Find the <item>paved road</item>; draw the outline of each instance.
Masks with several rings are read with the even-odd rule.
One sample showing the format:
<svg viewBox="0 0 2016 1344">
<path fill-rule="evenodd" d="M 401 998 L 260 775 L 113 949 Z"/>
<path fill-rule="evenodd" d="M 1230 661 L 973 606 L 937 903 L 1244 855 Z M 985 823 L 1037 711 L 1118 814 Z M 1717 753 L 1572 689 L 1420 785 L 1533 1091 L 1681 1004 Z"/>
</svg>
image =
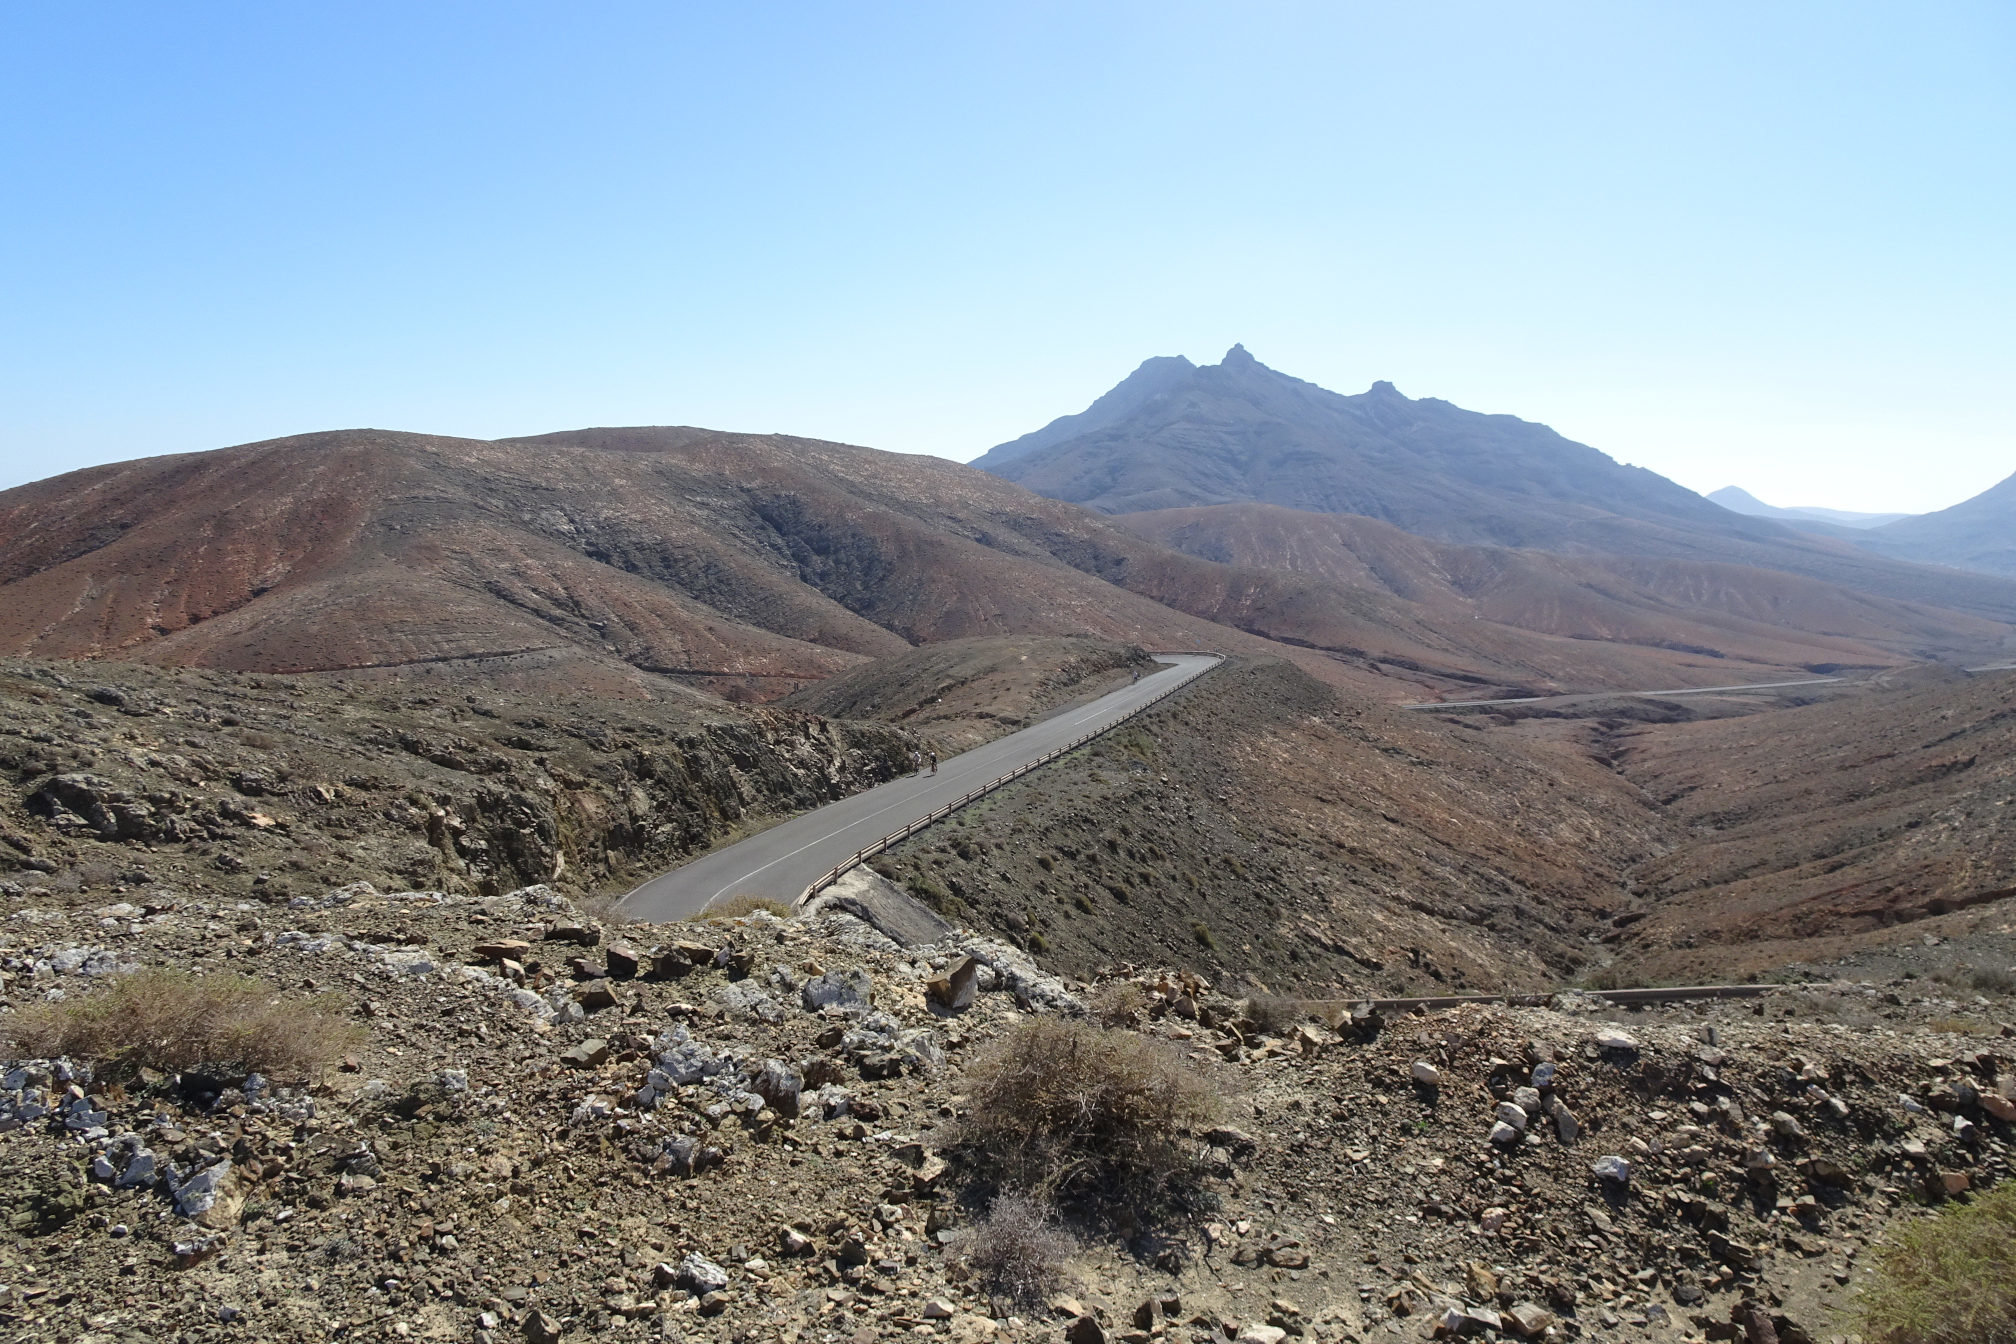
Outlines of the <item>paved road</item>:
<svg viewBox="0 0 2016 1344">
<path fill-rule="evenodd" d="M 1170 666 L 1106 696 L 942 762 L 937 774 L 908 775 L 786 821 L 738 843 L 717 850 L 637 886 L 618 905 L 631 918 L 660 921 L 681 920 L 727 894 L 749 894 L 791 903 L 820 875 L 868 845 L 993 780 L 1086 734 L 1116 723 L 1145 702 L 1202 674 L 1221 661 L 1212 655 L 1158 654 L 1156 660 Z"/>
<path fill-rule="evenodd" d="M 1434 710 L 1465 707 L 1529 704 L 1560 701 L 1576 701 L 1626 697 L 1657 698 L 1725 692 L 1786 688 L 1838 682 L 1844 679 L 1837 677 L 1821 677 L 1792 681 L 1665 690 L 1584 692 L 1533 697 L 1486 699 L 1402 704 L 1400 708 L 1408 710 Z"/>
</svg>

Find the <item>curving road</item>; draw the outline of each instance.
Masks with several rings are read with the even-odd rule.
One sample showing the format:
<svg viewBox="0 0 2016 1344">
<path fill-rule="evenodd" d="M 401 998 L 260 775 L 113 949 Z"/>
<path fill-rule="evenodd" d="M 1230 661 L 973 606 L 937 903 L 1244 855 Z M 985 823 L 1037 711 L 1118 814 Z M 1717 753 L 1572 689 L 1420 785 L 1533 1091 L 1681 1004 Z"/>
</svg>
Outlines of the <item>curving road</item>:
<svg viewBox="0 0 2016 1344">
<path fill-rule="evenodd" d="M 618 907 L 629 918 L 658 921 L 683 920 L 724 895 L 748 894 L 791 903 L 817 878 L 865 847 L 994 780 L 1083 736 L 1115 725 L 1146 704 L 1216 666 L 1222 659 L 1200 654 L 1156 654 L 1165 669 L 1086 704 L 942 762 L 937 774 L 909 775 L 801 815 L 644 882 L 624 897 Z"/>
</svg>

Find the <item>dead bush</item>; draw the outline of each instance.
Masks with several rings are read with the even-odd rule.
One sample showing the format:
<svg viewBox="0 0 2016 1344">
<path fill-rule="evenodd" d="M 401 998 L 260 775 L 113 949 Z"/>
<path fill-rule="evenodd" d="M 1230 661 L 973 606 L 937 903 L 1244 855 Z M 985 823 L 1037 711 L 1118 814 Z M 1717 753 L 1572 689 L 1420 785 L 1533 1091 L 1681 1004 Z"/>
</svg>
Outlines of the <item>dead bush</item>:
<svg viewBox="0 0 2016 1344">
<path fill-rule="evenodd" d="M 988 1212 L 967 1235 L 967 1258 L 989 1293 L 1004 1295 L 1023 1307 L 1039 1303 L 1063 1284 L 1066 1264 L 1077 1247 L 1072 1237 L 1058 1225 L 1052 1210 L 1040 1201 L 1022 1193 L 1005 1193 L 996 1198 Z"/>
<path fill-rule="evenodd" d="M 1102 1024 L 1108 1027 L 1122 1027 L 1137 1026 L 1148 1005 L 1148 993 L 1136 982 L 1125 980 L 1116 980 L 1101 986 L 1092 998 L 1092 1007 L 1094 1014 Z"/>
<path fill-rule="evenodd" d="M 1971 971 L 1969 978 L 1972 987 L 1981 994 L 2002 997 L 2016 996 L 2016 968 L 1977 967 Z"/>
<path fill-rule="evenodd" d="M 1243 1016 L 1261 1033 L 1269 1035 L 1282 1035 L 1307 1018 L 1311 1011 L 1309 1002 L 1299 997 L 1262 993 L 1253 995 L 1246 1000 Z"/>
<path fill-rule="evenodd" d="M 971 1171 L 1005 1189 L 1022 1190 L 1054 1202 L 1080 1204 L 1090 1213 L 1122 1204 L 1142 1208 L 1185 1204 L 1195 1188 L 1201 1144 L 1185 1136 L 1219 1121 L 1226 1091 L 1217 1078 L 1170 1043 L 1083 1020 L 1041 1016 L 1024 1021 L 991 1045 L 967 1070 L 970 1113 L 956 1133 Z"/>
<path fill-rule="evenodd" d="M 2006 1182 L 1968 1204 L 1952 1206 L 1933 1217 L 1908 1223 L 1877 1250 L 1874 1278 L 1853 1309 L 1857 1325 L 1871 1344 L 2016 1344 L 2016 1182 Z"/>
<path fill-rule="evenodd" d="M 790 906 L 774 899 L 745 893 L 729 896 L 710 905 L 689 918 L 689 922 L 700 922 L 738 918 L 759 912 L 765 912 L 781 918 L 790 918 Z"/>
<path fill-rule="evenodd" d="M 256 1071 L 281 1080 L 310 1077 L 365 1037 L 328 995 L 307 999 L 277 997 L 272 989 L 251 977 L 198 976 L 182 970 L 150 969 L 115 978 L 107 988 L 77 999 L 36 1003 L 0 1019 L 0 1053 L 11 1058 L 69 1056 L 117 1073 L 149 1068 L 169 1073 L 197 1072 L 228 1077 Z"/>
</svg>

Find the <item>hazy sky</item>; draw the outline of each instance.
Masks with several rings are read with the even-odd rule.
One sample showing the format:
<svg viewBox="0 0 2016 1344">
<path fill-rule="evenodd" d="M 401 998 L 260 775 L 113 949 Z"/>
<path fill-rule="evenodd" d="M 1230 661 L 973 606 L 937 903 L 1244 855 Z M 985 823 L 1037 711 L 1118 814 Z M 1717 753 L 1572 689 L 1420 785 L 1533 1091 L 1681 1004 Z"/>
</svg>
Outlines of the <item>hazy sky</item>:
<svg viewBox="0 0 2016 1344">
<path fill-rule="evenodd" d="M 1285 3 L 758 4 L 260 3 L 7 5 L 0 18 L 0 486 L 107 460 L 360 424 L 488 437 L 594 424 L 671 423 L 789 432 L 962 458 L 1082 406 L 1150 354 L 1214 360 L 1236 340 L 1272 366 L 1345 392 L 1388 377 L 1404 392 L 1527 417 L 1702 490 L 1737 481 L 1771 502 L 1879 510 L 1941 508 L 2016 472 L 2016 5 L 1976 4 Z"/>
</svg>

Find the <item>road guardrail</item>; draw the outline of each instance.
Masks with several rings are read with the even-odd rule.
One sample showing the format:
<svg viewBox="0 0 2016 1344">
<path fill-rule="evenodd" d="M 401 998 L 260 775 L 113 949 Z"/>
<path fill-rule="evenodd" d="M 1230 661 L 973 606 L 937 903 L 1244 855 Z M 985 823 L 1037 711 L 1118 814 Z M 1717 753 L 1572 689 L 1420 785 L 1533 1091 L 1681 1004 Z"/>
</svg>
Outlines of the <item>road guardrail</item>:
<svg viewBox="0 0 2016 1344">
<path fill-rule="evenodd" d="M 1218 660 L 1213 665 L 1142 702 L 1117 719 L 996 778 L 855 852 L 852 856 L 819 876 L 793 901 L 793 909 L 800 908 L 813 897 L 840 879 L 845 873 L 975 801 L 1132 720 L 1203 677 L 1223 663 L 1225 655 L 1210 650 L 1156 650 L 1149 653 L 1209 657 Z"/>
</svg>

